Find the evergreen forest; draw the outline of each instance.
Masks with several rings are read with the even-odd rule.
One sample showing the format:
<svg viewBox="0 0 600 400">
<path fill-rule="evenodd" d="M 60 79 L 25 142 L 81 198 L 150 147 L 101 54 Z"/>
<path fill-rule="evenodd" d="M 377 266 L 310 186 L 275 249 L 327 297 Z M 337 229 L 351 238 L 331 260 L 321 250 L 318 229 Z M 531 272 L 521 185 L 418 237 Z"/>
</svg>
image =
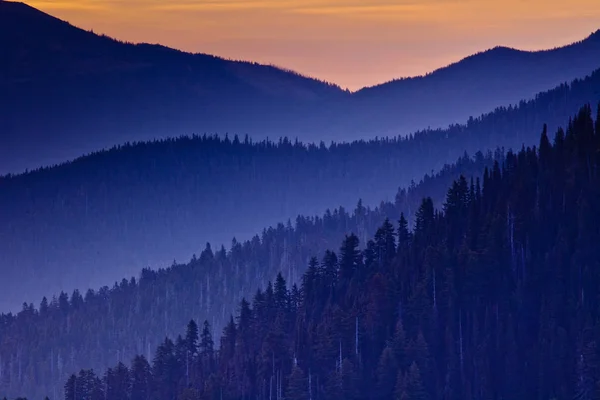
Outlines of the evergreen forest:
<svg viewBox="0 0 600 400">
<path fill-rule="evenodd" d="M 442 209 L 436 209 L 431 198 L 424 198 L 416 213 L 413 230 L 402 215 L 397 223 L 385 220 L 361 251 L 357 235 L 346 235 L 338 251 L 327 251 L 321 260 L 312 257 L 299 285 L 288 285 L 282 274 L 248 299 L 241 299 L 236 317 L 231 317 L 216 347 L 208 320 L 199 326 L 193 319 L 178 337 L 163 339 L 151 361 L 139 354 L 128 367 L 122 363 L 97 375 L 89 369 L 71 376 L 65 385 L 65 399 L 349 399 L 596 399 L 600 397 L 599 338 L 600 225 L 600 107 L 595 123 L 591 107 L 585 106 L 564 130 L 558 130 L 551 141 L 545 128 L 537 146 L 507 153 L 504 159 L 485 169 L 482 179 L 468 180 L 462 175 L 449 186 Z"/>
<path fill-rule="evenodd" d="M 135 310 L 151 310 L 144 322 L 169 321 L 169 313 L 143 301 L 142 293 L 167 277 L 171 278 L 162 300 L 182 305 L 199 303 L 179 296 L 179 288 L 199 280 L 181 276 L 198 270 L 199 262 L 219 267 L 253 245 L 233 243 L 230 251 L 207 248 L 187 265 L 156 271 L 145 270 L 139 278 L 81 296 L 78 292 L 40 305 L 39 309 L 27 304 L 18 315 L 3 315 L 1 337 L 12 340 L 13 355 L 2 370 L 2 383 L 36 378 L 40 372 L 54 374 L 68 363 L 68 354 L 53 355 L 49 368 L 24 370 L 19 334 L 6 335 L 5 329 L 19 327 L 21 335 L 43 326 L 38 320 L 59 321 L 60 341 L 88 340 L 86 333 L 69 336 L 69 330 L 82 329 L 87 315 L 89 333 L 123 321 L 105 340 L 121 335 L 138 344 L 133 359 L 120 352 L 109 370 L 82 368 L 62 382 L 59 389 L 66 400 L 95 399 L 507 399 L 597 399 L 600 395 L 599 352 L 596 341 L 599 333 L 600 235 L 600 114 L 587 105 L 551 137 L 545 125 L 537 145 L 480 157 L 484 172 L 471 177 L 450 167 L 421 184 L 437 179 L 448 181 L 442 201 L 423 194 L 410 221 L 395 203 L 388 206 L 401 214 L 393 220 L 385 212 L 386 204 L 372 211 L 359 204 L 352 216 L 339 210 L 322 218 L 303 219 L 315 228 L 371 215 L 371 230 L 360 231 L 361 222 L 338 230 L 338 245 L 327 243 L 323 249 L 290 261 L 270 283 L 247 290 L 249 294 L 238 299 L 235 317 L 223 311 L 226 322 L 217 335 L 214 321 L 202 318 L 202 311 L 190 312 L 176 334 L 165 330 L 154 349 L 135 332 Z M 396 203 L 409 202 L 411 192 L 419 193 L 417 186 L 398 194 Z M 108 308 L 107 320 L 95 319 L 91 307 Z M 300 230 L 300 217 L 294 229 L 280 224 L 276 231 L 291 233 Z M 209 285 L 193 293 L 206 300 Z M 34 333 L 38 340 L 51 332 Z M 463 165 L 477 161 L 466 157 Z M 293 267 L 300 279 L 288 272 Z"/>
</svg>

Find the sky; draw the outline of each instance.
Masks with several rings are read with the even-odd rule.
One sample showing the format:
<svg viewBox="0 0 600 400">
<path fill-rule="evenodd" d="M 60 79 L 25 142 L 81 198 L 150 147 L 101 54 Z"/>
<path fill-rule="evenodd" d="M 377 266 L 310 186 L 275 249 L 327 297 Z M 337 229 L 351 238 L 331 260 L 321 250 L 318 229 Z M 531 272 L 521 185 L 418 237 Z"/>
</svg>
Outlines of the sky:
<svg viewBox="0 0 600 400">
<path fill-rule="evenodd" d="M 316 0 L 24 0 L 28 4 L 80 27 L 127 41 L 157 43 L 187 51 L 213 54 L 231 59 L 248 60 L 285 67 L 354 90 L 396 78 L 420 75 L 459 60 L 473 53 L 500 45 L 527 50 L 545 49 L 563 45 L 582 39 L 600 27 L 600 0 Z"/>
</svg>

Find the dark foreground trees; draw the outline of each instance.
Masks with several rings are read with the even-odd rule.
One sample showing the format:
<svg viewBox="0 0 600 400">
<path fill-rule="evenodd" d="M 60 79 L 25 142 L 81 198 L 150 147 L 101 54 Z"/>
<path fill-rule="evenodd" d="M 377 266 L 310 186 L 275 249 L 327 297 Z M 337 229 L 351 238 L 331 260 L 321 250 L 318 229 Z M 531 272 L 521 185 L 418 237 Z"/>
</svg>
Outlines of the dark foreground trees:
<svg viewBox="0 0 600 400">
<path fill-rule="evenodd" d="M 397 220 L 403 211 L 411 225 L 422 198 L 430 195 L 440 207 L 448 185 L 461 174 L 468 176 L 482 176 L 484 168 L 503 156 L 501 151 L 486 154 L 478 153 L 472 158 L 464 156 L 432 176 L 425 176 L 420 183 L 398 191 L 393 202 L 381 202 L 377 208 L 366 207 L 360 200 L 353 211 L 340 207 L 316 217 L 300 216 L 292 223 L 280 224 L 263 230 L 262 234 L 244 242 L 232 241 L 228 250 L 204 244 L 202 252 L 187 263 L 175 263 L 169 268 L 156 270 L 144 269 L 138 278 L 118 281 L 114 286 L 81 292 L 77 289 L 69 295 L 65 293 L 41 301 L 40 305 L 24 304 L 20 313 L 0 315 L 0 395 L 6 394 L 12 398 L 22 394 L 33 399 L 60 392 L 65 380 L 82 368 L 104 371 L 107 367 L 131 360 L 138 353 L 150 360 L 156 347 L 167 336 L 174 337 L 185 328 L 191 317 L 201 321 L 207 319 L 214 328 L 216 342 L 222 329 L 229 321 L 229 314 L 235 311 L 240 298 L 252 296 L 281 270 L 287 282 L 299 282 L 312 256 L 321 257 L 327 249 L 336 247 L 346 233 L 357 232 L 362 248 L 385 219 Z"/>
<path fill-rule="evenodd" d="M 424 199 L 418 211 L 413 231 L 409 232 L 405 223 L 385 222 L 361 251 L 355 235 L 346 236 L 338 253 L 327 252 L 320 263 L 313 259 L 299 286 L 288 287 L 282 275 L 255 294 L 251 301 L 241 300 L 237 318 L 232 318 L 223 331 L 218 352 L 211 346 L 197 347 L 195 322 L 189 324 L 186 335 L 162 341 L 150 363 L 138 356 L 130 369 L 120 364 L 99 378 L 91 371 L 82 371 L 67 382 L 65 400 L 100 398 L 201 399 L 413 399 L 599 399 L 600 371 L 597 337 L 600 332 L 600 246 L 600 120 L 593 121 L 591 107 L 584 107 L 564 132 L 560 129 L 551 142 L 545 130 L 538 147 L 508 153 L 503 161 L 486 170 L 481 180 L 458 179 L 449 188 L 443 210 L 436 210 L 430 199 Z M 111 376 L 127 388 L 115 394 L 107 384 Z M 89 387 L 89 393 L 77 395 L 72 392 L 74 385 Z M 210 330 L 206 324 L 205 343 L 210 343 Z"/>
</svg>

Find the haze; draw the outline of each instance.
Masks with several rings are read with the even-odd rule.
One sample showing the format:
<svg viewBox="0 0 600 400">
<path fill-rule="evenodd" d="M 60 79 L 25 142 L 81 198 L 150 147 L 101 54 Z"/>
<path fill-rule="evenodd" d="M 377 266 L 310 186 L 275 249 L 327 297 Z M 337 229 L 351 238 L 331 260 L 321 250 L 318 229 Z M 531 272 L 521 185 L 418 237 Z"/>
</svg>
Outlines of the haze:
<svg viewBox="0 0 600 400">
<path fill-rule="evenodd" d="M 551 1 L 431 0 L 377 0 L 366 3 L 355 0 L 199 0 L 177 0 L 168 2 L 152 0 L 33 0 L 26 3 L 81 27 L 128 41 L 158 43 L 188 51 L 208 53 L 230 58 L 249 60 L 286 67 L 354 90 L 400 77 L 423 74 L 483 49 L 501 45 L 530 50 L 549 48 L 562 45 L 578 40 L 596 29 L 600 16 L 600 3 L 595 0 Z"/>
</svg>

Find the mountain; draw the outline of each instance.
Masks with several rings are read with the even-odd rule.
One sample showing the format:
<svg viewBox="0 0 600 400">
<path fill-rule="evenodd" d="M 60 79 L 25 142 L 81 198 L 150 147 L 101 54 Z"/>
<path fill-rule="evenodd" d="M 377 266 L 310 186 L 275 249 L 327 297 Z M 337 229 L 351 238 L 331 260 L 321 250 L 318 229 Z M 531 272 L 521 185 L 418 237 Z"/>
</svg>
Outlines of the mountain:
<svg viewBox="0 0 600 400">
<path fill-rule="evenodd" d="M 344 213 L 313 220 L 301 219 L 295 229 L 281 227 L 267 236 L 284 241 L 283 247 L 256 240 L 214 253 L 209 249 L 188 264 L 156 272 L 145 271 L 139 281 L 133 280 L 86 294 L 61 295 L 56 301 L 26 306 L 20 314 L 0 317 L 3 384 L 17 392 L 22 388 L 32 392 L 37 380 L 56 381 L 70 369 L 76 373 L 56 385 L 65 389 L 65 398 L 118 399 L 232 399 L 252 398 L 321 399 L 388 399 L 555 398 L 598 398 L 600 385 L 599 350 L 596 343 L 600 326 L 599 299 L 594 295 L 600 282 L 600 230 L 596 222 L 600 217 L 600 116 L 586 105 L 552 140 L 545 126 L 535 146 L 491 157 L 464 158 L 428 181 L 445 187 L 444 200 L 424 197 L 415 209 L 413 230 L 401 213 L 398 224 L 377 219 L 401 210 L 390 204 L 372 212 L 358 205 L 352 217 Z M 237 318 L 223 312 L 221 318 L 228 321 L 220 335 L 209 319 L 199 326 L 188 317 L 202 314 L 202 303 L 222 299 L 210 290 L 235 285 L 235 270 L 256 277 L 255 256 L 270 258 L 277 249 L 294 249 L 285 242 L 305 245 L 308 238 L 318 238 L 326 232 L 345 235 L 338 250 L 325 244 L 306 263 L 289 260 L 289 268 L 304 272 L 297 286 L 284 278 L 285 270 L 271 282 L 239 292 Z M 467 178 L 458 170 L 478 164 L 477 158 L 486 165 L 479 180 Z M 179 337 L 168 331 L 174 316 L 188 315 L 187 321 L 180 321 Z M 161 337 L 155 351 L 149 348 L 148 337 L 163 335 L 163 322 L 168 338 Z M 368 220 L 370 240 L 362 244 L 358 236 Z M 122 342 L 138 352 L 130 366 Z M 117 365 L 105 371 L 96 367 L 101 362 Z M 205 276 L 220 273 L 220 279 L 205 283 Z M 82 358 L 90 367 L 76 372 Z"/>
<path fill-rule="evenodd" d="M 346 236 L 337 254 L 329 251 L 320 263 L 313 258 L 300 287 L 290 287 L 281 275 L 265 288 L 260 288 L 250 301 L 241 299 L 238 313 L 224 329 L 219 344 L 215 345 L 208 322 L 199 327 L 192 320 L 179 336 L 162 340 L 151 360 L 139 354 L 129 367 L 120 363 L 98 375 L 88 369 L 72 375 L 65 383 L 65 398 L 70 398 L 83 386 L 108 400 L 131 398 L 213 399 L 278 398 L 301 400 L 309 398 L 335 400 L 448 399 L 503 398 L 518 399 L 595 399 L 600 397 L 600 352 L 597 342 L 600 329 L 599 298 L 595 296 L 600 280 L 600 230 L 597 222 L 600 218 L 600 112 L 594 125 L 591 107 L 584 107 L 566 131 L 556 132 L 553 146 L 544 130 L 538 150 L 530 148 L 507 154 L 504 160 L 485 171 L 482 186 L 470 184 L 462 176 L 449 187 L 443 209 L 435 210 L 430 197 L 422 201 L 412 233 L 403 222 L 397 228 L 386 220 L 363 252 L 355 235 Z"/>
<path fill-rule="evenodd" d="M 25 299 L 29 302 L 65 290 L 95 288 L 136 273 L 144 267 L 159 268 L 188 258 L 202 250 L 205 242 L 228 245 L 234 236 L 239 240 L 247 240 L 265 227 L 303 215 L 321 215 L 327 208 L 354 207 L 359 198 L 370 207 L 392 198 L 397 188 L 455 161 L 460 156 L 499 147 L 518 148 L 535 142 L 544 122 L 553 130 L 562 125 L 583 104 L 600 102 L 600 71 L 587 78 L 559 87 L 517 107 L 500 108 L 493 112 L 446 129 L 420 131 L 405 137 L 316 146 L 285 140 L 274 142 L 201 136 L 128 144 L 82 157 L 72 162 L 19 175 L 0 178 L 0 263 L 6 280 L 14 283 L 0 291 L 0 310 L 16 310 Z"/>
<path fill-rule="evenodd" d="M 41 398 L 45 395 L 57 398 L 67 377 L 83 368 L 101 371 L 115 363 L 128 360 L 138 353 L 144 353 L 148 359 L 152 359 L 154 348 L 167 336 L 176 335 L 192 317 L 209 321 L 214 331 L 213 337 L 218 340 L 220 331 L 228 322 L 231 313 L 236 311 L 240 298 L 253 296 L 257 287 L 265 287 L 280 271 L 289 283 L 298 282 L 314 255 L 321 257 L 327 249 L 335 247 L 349 232 L 357 232 L 364 244 L 387 218 L 396 221 L 404 214 L 411 225 L 423 196 L 431 196 L 440 207 L 449 184 L 460 176 L 480 177 L 485 169 L 504 156 L 500 151 L 494 155 L 478 153 L 472 158 L 466 156 L 432 176 L 425 176 L 419 183 L 398 191 L 393 202 L 383 202 L 376 208 L 365 207 L 360 201 L 350 212 L 341 207 L 315 217 L 299 216 L 293 225 L 281 223 L 263 230 L 262 234 L 242 242 L 233 240 L 228 249 L 207 244 L 203 251 L 188 262 L 157 270 L 144 269 L 136 278 L 122 279 L 112 286 L 86 291 L 74 290 L 71 295 L 61 292 L 50 298 L 43 298 L 39 306 L 24 304 L 20 312 L 13 314 L 0 314 L 0 370 L 6 371 L 0 381 L 0 397 L 22 394 L 30 398 Z"/>
<path fill-rule="evenodd" d="M 468 57 L 458 62 L 423 76 L 397 80 L 358 91 L 355 95 L 357 103 L 357 112 L 365 107 L 373 120 L 380 120 L 379 130 L 385 133 L 398 133 L 398 126 L 411 131 L 429 126 L 434 127 L 444 127 L 449 124 L 461 122 L 473 116 L 504 105 L 517 103 L 523 99 L 530 99 L 536 94 L 564 82 L 568 82 L 586 75 L 600 66 L 600 29 L 582 41 L 563 47 L 541 51 L 524 51 L 500 46 Z M 369 132 L 369 121 L 365 121 L 362 132 Z"/>
<path fill-rule="evenodd" d="M 189 54 L 157 45 L 124 43 L 77 28 L 24 4 L 2 1 L 0 5 L 0 45 L 3 60 L 0 64 L 0 116 L 2 136 L 0 173 L 51 164 L 127 141 L 157 138 L 172 135 L 212 132 L 274 132 L 273 127 L 284 127 L 294 116 L 298 123 L 303 119 L 310 119 L 309 113 L 324 99 L 337 100 L 346 94 L 338 87 L 276 68 L 252 63 L 231 61 L 204 54 Z"/>
<path fill-rule="evenodd" d="M 531 98 L 537 93 L 584 76 L 600 66 L 600 33 L 595 33 L 579 43 L 548 51 L 526 52 L 504 48 L 496 48 L 467 58 L 423 77 L 404 79 L 351 93 L 333 85 L 270 66 L 226 60 L 205 54 L 190 54 L 157 45 L 125 43 L 84 31 L 21 3 L 2 1 L 0 5 L 0 113 L 0 173 L 19 172 L 76 158 L 81 155 L 128 141 L 143 141 L 189 134 L 250 134 L 254 139 L 296 137 L 304 142 L 345 141 L 391 135 L 405 135 L 417 129 L 443 127 L 507 104 Z"/>
</svg>

